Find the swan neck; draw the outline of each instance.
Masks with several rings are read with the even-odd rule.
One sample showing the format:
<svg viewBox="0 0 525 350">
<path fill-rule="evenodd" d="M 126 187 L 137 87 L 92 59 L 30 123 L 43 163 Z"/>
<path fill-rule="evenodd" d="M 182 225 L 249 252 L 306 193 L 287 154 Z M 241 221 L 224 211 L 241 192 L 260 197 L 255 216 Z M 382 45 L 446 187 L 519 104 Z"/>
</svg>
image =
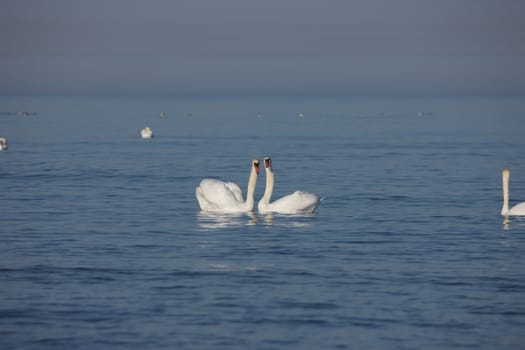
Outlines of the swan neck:
<svg viewBox="0 0 525 350">
<path fill-rule="evenodd" d="M 503 198 L 503 206 L 501 212 L 502 215 L 505 215 L 509 210 L 509 184 L 510 172 L 508 169 L 504 169 L 502 173 L 502 178 Z"/>
<path fill-rule="evenodd" d="M 250 174 L 247 188 L 247 192 L 245 204 L 250 210 L 253 209 L 254 201 L 254 195 L 256 184 L 257 178 L 257 174 L 254 168 L 252 167 Z"/>
<path fill-rule="evenodd" d="M 269 203 L 273 192 L 274 184 L 274 175 L 273 171 L 271 167 L 267 167 L 265 171 L 266 171 L 266 185 L 264 194 L 261 200 L 261 202 L 265 203 Z"/>
</svg>

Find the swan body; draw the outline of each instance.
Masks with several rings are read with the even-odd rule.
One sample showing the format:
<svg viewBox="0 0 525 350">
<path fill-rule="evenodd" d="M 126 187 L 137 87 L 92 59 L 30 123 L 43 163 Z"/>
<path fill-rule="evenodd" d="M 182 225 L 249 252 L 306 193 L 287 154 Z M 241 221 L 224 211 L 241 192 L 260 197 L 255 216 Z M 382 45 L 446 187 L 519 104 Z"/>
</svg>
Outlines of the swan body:
<svg viewBox="0 0 525 350">
<path fill-rule="evenodd" d="M 0 140 L 0 151 L 7 150 L 8 148 L 7 139 L 3 137 L 1 137 Z"/>
<path fill-rule="evenodd" d="M 522 202 L 516 205 L 509 209 L 509 188 L 510 170 L 505 168 L 502 172 L 503 197 L 503 206 L 501 211 L 501 215 L 506 216 L 525 216 L 525 202 Z"/>
<path fill-rule="evenodd" d="M 153 132 L 151 128 L 149 127 L 147 127 L 141 130 L 141 137 L 144 139 L 151 139 L 153 136 Z"/>
<path fill-rule="evenodd" d="M 195 189 L 196 197 L 201 210 L 204 212 L 227 213 L 234 213 L 249 212 L 253 210 L 254 202 L 254 195 L 257 177 L 259 170 L 259 159 L 253 159 L 247 188 L 246 201 L 243 197 L 242 192 L 239 186 L 232 182 L 225 182 L 220 180 L 207 178 L 201 181 L 200 185 Z"/>
<path fill-rule="evenodd" d="M 258 204 L 258 209 L 259 213 L 267 213 L 272 212 L 284 214 L 303 214 L 314 213 L 320 203 L 319 197 L 314 194 L 300 191 L 297 191 L 291 194 L 285 196 L 271 203 L 270 202 L 274 186 L 274 175 L 270 158 L 266 157 L 264 161 L 266 176 L 266 186 L 264 194 Z"/>
</svg>

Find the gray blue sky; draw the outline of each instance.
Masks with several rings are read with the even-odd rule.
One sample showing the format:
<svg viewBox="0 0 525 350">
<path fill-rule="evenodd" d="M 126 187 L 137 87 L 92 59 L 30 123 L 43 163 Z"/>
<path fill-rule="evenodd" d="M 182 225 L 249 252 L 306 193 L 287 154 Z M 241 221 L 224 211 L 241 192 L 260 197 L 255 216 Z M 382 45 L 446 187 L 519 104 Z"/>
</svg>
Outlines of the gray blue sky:
<svg viewBox="0 0 525 350">
<path fill-rule="evenodd" d="M 238 0 L 88 0 L 0 0 L 0 95 L 230 96 L 398 96 L 441 95 L 525 95 L 525 2 L 520 0 L 358 0 L 353 1 L 273 0 L 258 1 Z"/>
</svg>

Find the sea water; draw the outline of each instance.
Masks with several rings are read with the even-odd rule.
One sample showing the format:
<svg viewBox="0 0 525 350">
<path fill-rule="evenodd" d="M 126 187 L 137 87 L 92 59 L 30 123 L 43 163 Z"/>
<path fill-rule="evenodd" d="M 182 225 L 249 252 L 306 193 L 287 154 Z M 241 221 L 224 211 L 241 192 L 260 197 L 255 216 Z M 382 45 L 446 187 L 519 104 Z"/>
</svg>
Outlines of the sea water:
<svg viewBox="0 0 525 350">
<path fill-rule="evenodd" d="M 525 218 L 503 218 L 500 214 L 502 204 L 501 169 L 511 168 L 510 191 L 511 205 L 525 199 L 525 98 L 345 99 L 176 99 L 1 97 L 0 102 L 0 137 L 8 137 L 9 149 L 0 153 L 0 348 L 5 349 L 373 349 L 516 349 L 525 347 Z M 208 176 L 237 183 L 245 192 L 252 158 L 272 157 L 276 181 L 274 199 L 300 189 L 325 197 L 315 214 L 302 216 L 246 214 L 238 215 L 208 215 L 200 212 L 194 193 L 199 182 Z M 149 125 L 155 138 L 142 141 L 139 130 Z M 264 169 L 258 177 L 256 199 L 264 193 Z"/>
</svg>

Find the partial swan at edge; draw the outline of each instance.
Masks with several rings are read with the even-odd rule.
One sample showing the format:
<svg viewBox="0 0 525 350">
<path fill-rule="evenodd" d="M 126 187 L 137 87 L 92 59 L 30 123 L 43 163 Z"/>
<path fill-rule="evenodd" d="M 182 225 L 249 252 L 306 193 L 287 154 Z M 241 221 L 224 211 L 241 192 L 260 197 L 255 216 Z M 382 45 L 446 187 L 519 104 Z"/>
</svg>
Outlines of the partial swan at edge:
<svg viewBox="0 0 525 350">
<path fill-rule="evenodd" d="M 274 186 L 274 175 L 270 157 L 264 158 L 264 163 L 266 175 L 266 186 L 264 194 L 258 204 L 258 209 L 259 213 L 267 213 L 272 212 L 284 214 L 303 214 L 314 213 L 321 201 L 315 194 L 299 191 L 293 193 L 285 196 L 271 203 L 270 202 Z"/>
<path fill-rule="evenodd" d="M 2 137 L 0 137 L 0 151 L 7 150 L 8 148 L 8 143 L 6 138 Z"/>
<path fill-rule="evenodd" d="M 525 216 L 525 202 L 518 203 L 509 210 L 509 188 L 510 170 L 505 168 L 502 172 L 503 197 L 503 206 L 501 211 L 501 215 L 508 216 Z"/>
<path fill-rule="evenodd" d="M 247 188 L 246 201 L 243 197 L 242 192 L 239 186 L 232 182 L 226 182 L 219 180 L 207 178 L 201 181 L 200 185 L 195 190 L 196 196 L 201 210 L 207 212 L 236 213 L 252 211 L 254 206 L 254 194 L 256 185 L 257 177 L 259 173 L 259 159 L 253 159 L 251 165 L 251 169 Z"/>
</svg>

